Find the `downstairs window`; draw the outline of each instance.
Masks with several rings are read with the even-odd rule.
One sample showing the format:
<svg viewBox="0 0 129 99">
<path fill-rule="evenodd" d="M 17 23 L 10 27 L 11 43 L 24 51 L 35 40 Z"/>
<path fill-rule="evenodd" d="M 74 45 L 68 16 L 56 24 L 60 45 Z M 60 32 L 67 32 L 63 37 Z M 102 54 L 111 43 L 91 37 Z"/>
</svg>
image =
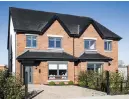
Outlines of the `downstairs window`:
<svg viewBox="0 0 129 99">
<path fill-rule="evenodd" d="M 67 71 L 68 67 L 67 69 L 67 64 L 65 64 L 61 63 L 63 64 L 59 63 L 58 64 L 52 63 L 54 64 L 50 63 L 49 66 L 49 71 L 48 69 L 49 73 L 48 75 L 49 75 L 48 79 L 51 80 L 66 80 L 68 78 Z"/>
</svg>

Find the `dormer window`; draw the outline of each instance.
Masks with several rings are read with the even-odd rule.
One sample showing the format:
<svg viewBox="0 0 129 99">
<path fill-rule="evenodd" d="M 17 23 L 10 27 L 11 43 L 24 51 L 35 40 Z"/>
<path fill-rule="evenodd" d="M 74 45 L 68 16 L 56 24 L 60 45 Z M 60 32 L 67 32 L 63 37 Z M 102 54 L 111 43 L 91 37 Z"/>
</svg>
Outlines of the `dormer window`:
<svg viewBox="0 0 129 99">
<path fill-rule="evenodd" d="M 94 39 L 85 39 L 84 42 L 84 46 L 85 50 L 96 50 L 96 40 Z"/>
<path fill-rule="evenodd" d="M 57 37 L 49 37 L 49 48 L 61 48 L 61 39 L 63 38 Z"/>
</svg>

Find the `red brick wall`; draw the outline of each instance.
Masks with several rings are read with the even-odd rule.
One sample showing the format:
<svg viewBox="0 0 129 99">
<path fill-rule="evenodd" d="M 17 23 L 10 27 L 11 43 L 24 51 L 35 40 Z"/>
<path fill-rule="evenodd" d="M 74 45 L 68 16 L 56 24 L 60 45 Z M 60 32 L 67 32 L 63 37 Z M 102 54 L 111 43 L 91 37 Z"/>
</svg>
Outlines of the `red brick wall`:
<svg viewBox="0 0 129 99">
<path fill-rule="evenodd" d="M 118 67 L 118 43 L 117 41 L 113 41 L 112 46 L 113 44 L 112 51 L 110 52 L 105 52 L 104 49 L 104 42 L 99 35 L 92 25 L 90 25 L 81 36 L 80 38 L 75 38 L 75 56 L 78 57 L 84 52 L 84 41 L 83 37 L 90 37 L 97 38 L 96 45 L 97 51 L 102 54 L 110 57 L 114 59 L 111 63 L 111 64 L 109 67 L 107 63 L 104 63 L 104 69 L 107 70 L 115 71 Z M 42 35 L 38 35 L 37 40 L 37 48 L 31 49 L 32 50 L 47 50 L 48 46 L 48 38 L 47 34 L 54 35 L 59 35 L 63 36 L 62 41 L 62 47 L 64 50 L 66 52 L 72 55 L 73 55 L 73 38 L 69 37 L 68 35 L 59 23 L 58 21 L 55 21 L 46 32 Z M 35 83 L 39 83 L 41 82 L 45 84 L 47 83 L 48 75 L 48 66 L 47 62 L 41 62 L 41 63 L 37 68 L 37 70 L 35 66 L 34 68 L 33 81 Z M 83 62 L 78 64 L 78 66 L 74 66 L 74 64 L 73 62 L 69 62 L 68 65 L 68 79 L 74 81 L 74 74 L 76 75 L 75 80 L 77 77 L 77 76 L 81 70 L 86 70 L 86 68 L 87 62 Z M 17 48 L 16 53 L 17 51 L 17 56 L 21 54 L 26 50 L 30 50 L 25 48 L 26 46 L 26 35 L 24 34 L 17 34 L 16 39 L 17 39 L 17 43 L 16 43 Z M 19 62 L 16 62 L 16 72 L 19 73 L 20 73 L 20 66 Z M 38 73 L 38 70 L 41 69 L 41 74 Z"/>
</svg>

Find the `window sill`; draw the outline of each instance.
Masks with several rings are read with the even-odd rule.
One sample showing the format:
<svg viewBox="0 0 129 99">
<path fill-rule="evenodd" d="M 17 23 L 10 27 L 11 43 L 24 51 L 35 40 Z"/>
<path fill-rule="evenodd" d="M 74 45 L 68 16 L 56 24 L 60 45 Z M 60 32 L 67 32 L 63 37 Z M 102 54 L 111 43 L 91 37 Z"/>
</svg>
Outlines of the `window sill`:
<svg viewBox="0 0 129 99">
<path fill-rule="evenodd" d="M 47 82 L 52 82 L 50 81 L 57 82 L 63 82 L 61 81 L 67 82 L 71 80 L 47 80 Z"/>
<path fill-rule="evenodd" d="M 65 50 L 62 48 L 46 48 L 49 50 Z"/>
<path fill-rule="evenodd" d="M 38 47 L 36 47 L 24 47 L 27 49 L 34 49 Z"/>
<path fill-rule="evenodd" d="M 113 52 L 111 51 L 105 50 L 104 52 Z"/>
<path fill-rule="evenodd" d="M 85 49 L 85 52 L 97 52 L 97 50 L 89 50 Z"/>
</svg>

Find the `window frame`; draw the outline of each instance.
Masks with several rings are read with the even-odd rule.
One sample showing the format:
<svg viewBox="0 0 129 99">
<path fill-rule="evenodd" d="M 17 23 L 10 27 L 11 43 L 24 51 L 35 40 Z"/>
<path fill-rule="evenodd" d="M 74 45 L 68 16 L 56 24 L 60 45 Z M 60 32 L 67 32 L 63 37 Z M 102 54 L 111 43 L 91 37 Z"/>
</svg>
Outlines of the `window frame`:
<svg viewBox="0 0 129 99">
<path fill-rule="evenodd" d="M 62 49 L 62 37 L 52 37 L 48 37 L 48 48 L 53 49 Z M 52 38 L 54 39 L 54 47 L 50 47 L 49 40 Z M 55 46 L 58 44 L 56 44 L 57 40 L 57 39 L 61 39 L 59 40 L 60 42 L 60 47 Z"/>
<path fill-rule="evenodd" d="M 104 40 L 104 51 L 109 52 L 113 51 L 112 50 L 112 40 Z M 106 48 L 105 50 L 105 41 L 107 43 L 111 42 L 110 43 L 110 48 L 108 43 L 107 45 L 106 46 L 107 50 Z"/>
<path fill-rule="evenodd" d="M 68 80 L 68 62 L 61 62 L 56 61 L 52 62 L 48 62 L 48 80 Z M 67 75 L 62 77 L 66 77 L 66 79 L 55 79 L 57 78 L 53 79 L 49 79 L 49 77 L 53 77 L 58 76 L 56 77 L 61 77 L 61 75 L 59 75 L 59 70 L 66 70 Z M 49 74 L 49 70 L 57 70 L 57 75 L 53 76 L 50 76 Z M 49 69 L 49 65 L 52 64 L 57 64 L 57 69 Z M 66 64 L 67 65 L 67 69 L 59 69 L 59 65 L 61 64 Z"/>
<path fill-rule="evenodd" d="M 103 67 L 104 63 L 102 62 L 88 62 L 87 65 L 87 72 L 88 70 L 88 64 L 93 64 L 94 68 L 93 67 L 94 70 L 92 71 L 96 72 L 96 68 L 97 64 L 101 64 L 100 71 L 101 74 L 103 71 Z M 97 72 L 99 72 L 98 69 Z"/>
<path fill-rule="evenodd" d="M 84 49 L 89 51 L 93 51 L 96 50 L 96 39 L 86 38 L 88 39 L 84 39 Z M 91 41 L 95 41 L 94 49 L 90 49 L 90 46 L 89 47 L 88 49 L 86 48 L 85 43 L 87 40 L 89 42 L 89 46 L 91 42 Z"/>
<path fill-rule="evenodd" d="M 24 48 L 37 48 L 37 37 L 39 36 L 32 34 L 26 34 L 26 47 Z M 30 36 L 31 38 L 31 46 L 27 46 L 27 36 Z M 35 39 L 36 42 L 36 46 L 33 46 L 33 42 Z M 33 38 L 34 36 L 35 38 L 34 40 Z"/>
</svg>

